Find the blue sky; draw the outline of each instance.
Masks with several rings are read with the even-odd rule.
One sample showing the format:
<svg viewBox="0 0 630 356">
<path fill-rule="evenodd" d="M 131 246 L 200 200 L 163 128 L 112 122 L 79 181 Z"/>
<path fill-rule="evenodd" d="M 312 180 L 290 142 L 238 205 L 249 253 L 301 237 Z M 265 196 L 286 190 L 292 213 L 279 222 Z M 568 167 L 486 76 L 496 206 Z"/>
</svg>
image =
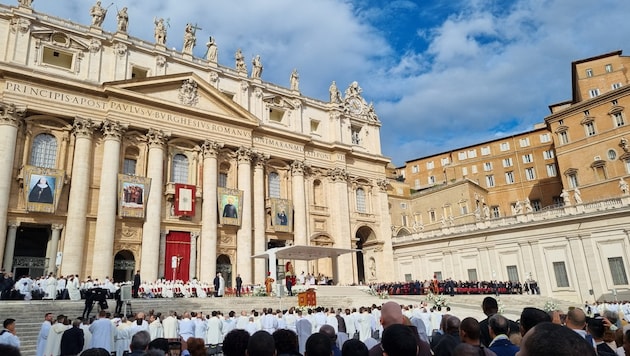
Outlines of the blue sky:
<svg viewBox="0 0 630 356">
<path fill-rule="evenodd" d="M 185 23 L 197 23 L 200 28 L 194 54 L 200 57 L 204 55 L 207 36 L 215 37 L 219 50 L 219 64 L 233 68 L 235 49 L 241 48 L 247 59 L 260 54 L 264 65 L 263 80 L 288 87 L 291 70 L 296 67 L 300 74 L 300 91 L 307 96 L 327 101 L 330 82 L 334 79 L 342 91 L 354 80 L 359 82 L 366 100 L 372 101 L 382 122 L 381 137 L 383 154 L 390 157 L 395 165 L 403 165 L 405 161 L 531 129 L 549 113 L 548 105 L 571 98 L 570 62 L 621 49 L 629 51 L 630 20 L 630 1 L 614 0 L 415 0 L 230 0 L 122 0 L 114 2 L 104 24 L 104 30 L 114 31 L 116 7 L 128 6 L 130 19 L 129 31 L 132 36 L 153 42 L 153 16 L 169 18 L 167 45 L 181 50 Z M 37 11 L 85 24 L 90 24 L 89 10 L 94 0 L 34 0 L 33 7 Z M 0 0 L 4 4 L 16 5 L 18 1 Z"/>
</svg>

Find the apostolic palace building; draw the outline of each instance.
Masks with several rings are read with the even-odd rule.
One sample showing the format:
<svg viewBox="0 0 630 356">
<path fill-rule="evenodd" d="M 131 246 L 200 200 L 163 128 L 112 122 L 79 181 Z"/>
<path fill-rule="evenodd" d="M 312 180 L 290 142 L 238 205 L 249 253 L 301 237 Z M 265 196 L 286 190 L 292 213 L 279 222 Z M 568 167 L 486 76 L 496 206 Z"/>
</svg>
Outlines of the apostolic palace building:
<svg viewBox="0 0 630 356">
<path fill-rule="evenodd" d="M 210 38 L 205 59 L 193 56 L 198 27 L 186 25 L 182 49 L 167 49 L 165 20 L 154 20 L 154 37 L 150 42 L 129 35 L 127 9 L 118 10 L 116 32 L 103 30 L 104 10 L 98 2 L 91 10 L 92 24 L 79 24 L 36 12 L 31 0 L 20 0 L 16 6 L 0 5 L 0 165 L 0 219 L 0 258 L 5 271 L 38 276 L 50 272 L 128 281 L 137 269 L 146 281 L 160 278 L 212 280 L 216 272 L 223 272 L 229 286 L 239 273 L 245 283 L 261 283 L 272 268 L 281 274 L 289 261 L 298 273 L 324 274 L 341 284 L 453 278 L 464 281 L 537 281 L 542 294 L 577 300 L 630 298 L 628 274 L 630 267 L 630 121 L 624 107 L 630 107 L 629 58 L 618 51 L 571 63 L 572 96 L 569 100 L 549 106 L 550 114 L 530 131 L 412 160 L 395 169 L 381 152 L 379 119 L 357 82 L 330 85 L 328 102 L 301 95 L 297 70 L 287 74 L 289 87 L 263 81 L 261 58 L 256 55 L 249 66 L 239 48 L 232 64 L 217 63 L 217 44 Z M 267 260 L 255 257 L 281 246 L 324 247 L 346 251 L 333 258 Z"/>
<path fill-rule="evenodd" d="M 262 81 L 260 56 L 249 69 L 240 50 L 231 65 L 217 63 L 215 40 L 208 42 L 207 58 L 195 58 L 192 53 L 196 40 L 196 28 L 190 25 L 183 29 L 184 45 L 182 51 L 167 49 L 164 19 L 155 20 L 155 38 L 146 42 L 127 33 L 129 17 L 124 7 L 117 15 L 117 32 L 103 30 L 104 14 L 99 2 L 91 9 L 92 24 L 84 25 L 37 12 L 31 0 L 20 0 L 16 6 L 0 5 L 0 166 L 0 226 L 0 256 L 4 270 L 36 276 L 51 272 L 129 281 L 137 269 L 148 282 L 159 278 L 212 281 L 216 271 L 224 274 L 229 287 L 238 273 L 245 284 L 263 282 L 269 268 L 264 259 L 251 258 L 271 247 L 291 245 L 357 249 L 336 258 L 304 261 L 278 261 L 278 265 L 293 262 L 296 271 L 331 276 L 335 282 L 354 283 L 389 279 L 392 275 L 391 224 L 389 220 L 386 169 L 390 160 L 381 154 L 380 121 L 354 81 L 340 91 L 333 82 L 328 103 L 300 94 L 298 72 L 287 73 L 289 88 Z"/>
</svg>

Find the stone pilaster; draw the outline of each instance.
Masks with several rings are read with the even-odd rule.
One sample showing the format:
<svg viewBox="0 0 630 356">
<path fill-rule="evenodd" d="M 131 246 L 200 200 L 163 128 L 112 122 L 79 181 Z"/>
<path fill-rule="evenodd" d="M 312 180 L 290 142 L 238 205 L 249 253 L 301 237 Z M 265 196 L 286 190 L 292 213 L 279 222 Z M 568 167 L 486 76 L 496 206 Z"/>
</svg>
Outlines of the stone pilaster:
<svg viewBox="0 0 630 356">
<path fill-rule="evenodd" d="M 304 176 L 306 167 L 303 161 L 295 161 L 291 163 L 292 185 L 292 197 L 294 209 L 294 221 L 293 225 L 294 235 L 294 245 L 302 246 L 309 245 L 307 238 L 307 218 L 306 199 L 305 181 Z M 298 273 L 308 270 L 308 265 L 306 261 L 299 260 L 294 262 L 294 270 Z"/>
<path fill-rule="evenodd" d="M 104 144 L 97 216 L 94 249 L 92 269 L 92 277 L 98 278 L 102 280 L 107 276 L 111 276 L 113 272 L 114 254 L 113 248 L 116 228 L 117 190 L 121 145 L 121 138 L 125 128 L 120 123 L 108 120 L 102 123 L 103 138 Z"/>
<path fill-rule="evenodd" d="M 224 145 L 213 141 L 207 140 L 202 144 L 203 158 L 203 171 L 202 192 L 203 196 L 202 207 L 202 223 L 200 241 L 200 272 L 198 276 L 200 280 L 208 281 L 212 280 L 216 274 L 217 244 L 217 223 L 218 215 L 217 208 L 218 164 L 217 157 L 222 146 Z"/>
<path fill-rule="evenodd" d="M 158 265 L 157 261 L 159 257 L 160 245 L 161 218 L 163 187 L 164 151 L 164 146 L 168 137 L 163 131 L 159 130 L 149 129 L 146 136 L 149 149 L 148 156 L 147 177 L 151 179 L 151 186 L 148 198 L 146 202 L 146 212 L 145 221 L 143 225 L 142 249 L 140 265 L 143 278 L 147 280 L 156 280 L 158 277 Z"/>
<path fill-rule="evenodd" d="M 190 232 L 190 251 L 189 274 L 189 281 L 197 277 L 197 241 L 199 237 L 199 232 Z"/>
<path fill-rule="evenodd" d="M 332 227 L 332 234 L 335 238 L 335 243 L 334 247 L 345 248 L 352 248 L 357 247 L 351 245 L 352 236 L 350 226 L 350 217 L 348 187 L 348 175 L 345 169 L 339 168 L 335 168 L 328 171 L 328 177 L 332 184 L 332 195 L 335 200 L 334 208 L 331 212 L 331 217 L 333 220 Z M 357 282 L 354 271 L 356 267 L 350 268 L 353 264 L 353 258 L 351 253 L 338 256 L 337 263 L 339 267 L 337 276 L 333 276 L 333 279 L 343 284 Z"/>
<path fill-rule="evenodd" d="M 17 229 L 21 223 L 13 221 L 8 223 L 8 231 L 6 244 L 4 254 L 4 261 L 3 268 L 7 271 L 12 271 L 15 245 Z"/>
<path fill-rule="evenodd" d="M 392 264 L 388 261 L 394 261 L 394 256 L 391 238 L 389 238 L 391 231 L 389 227 L 392 223 L 389 211 L 389 204 L 387 191 L 390 183 L 385 179 L 376 181 L 376 185 L 378 186 L 377 201 L 377 219 L 380 223 L 380 229 L 377 233 L 377 239 L 383 242 L 383 249 L 380 255 L 377 253 L 377 265 L 380 267 L 376 269 L 376 276 L 379 281 L 385 280 L 394 275 L 394 270 Z"/>
<path fill-rule="evenodd" d="M 254 229 L 254 254 L 263 253 L 266 249 L 266 237 L 265 233 L 266 229 L 265 192 L 265 166 L 269 156 L 258 152 L 256 155 L 253 178 L 253 190 L 254 194 L 253 199 Z M 264 259 L 254 259 L 254 283 L 264 283 L 265 276 L 267 267 Z"/>
<path fill-rule="evenodd" d="M 252 275 L 252 200 L 251 174 L 251 168 L 252 152 L 250 148 L 244 147 L 240 147 L 237 152 L 238 168 L 238 189 L 243 191 L 241 226 L 237 233 L 237 246 L 236 261 L 237 269 L 236 273 L 240 274 L 244 284 L 250 284 L 253 282 Z"/>
<path fill-rule="evenodd" d="M 56 257 L 58 250 L 58 246 L 60 239 L 61 235 L 61 231 L 65 226 L 62 224 L 52 224 L 51 226 L 52 232 L 50 242 L 49 240 L 47 251 L 49 251 L 47 254 L 48 262 L 47 271 L 55 273 L 57 268 L 56 264 Z"/>
<path fill-rule="evenodd" d="M 166 236 L 168 233 L 168 231 L 160 231 L 159 249 L 158 266 L 158 274 L 159 278 L 163 278 L 164 276 L 165 271 L 166 240 Z"/>
<path fill-rule="evenodd" d="M 85 254 L 84 248 L 86 239 L 86 216 L 88 211 L 89 197 L 89 187 L 90 173 L 92 165 L 91 159 L 92 139 L 94 125 L 91 120 L 77 117 L 73 124 L 73 133 L 75 136 L 75 143 L 69 197 L 65 236 L 61 269 L 62 275 L 77 274 L 82 273 L 83 263 L 83 258 Z"/>
<path fill-rule="evenodd" d="M 14 170 L 13 171 L 18 128 L 22 123 L 26 112 L 26 108 L 17 108 L 14 104 L 0 103 L 0 166 L 5 168 L 0 170 L 0 226 L 7 226 L 7 216 L 10 196 L 11 182 Z M 7 232 L 6 228 L 0 228 L 0 258 L 4 258 L 5 247 Z M 2 264 L 1 260 L 0 265 L 12 264 L 12 260 Z"/>
</svg>

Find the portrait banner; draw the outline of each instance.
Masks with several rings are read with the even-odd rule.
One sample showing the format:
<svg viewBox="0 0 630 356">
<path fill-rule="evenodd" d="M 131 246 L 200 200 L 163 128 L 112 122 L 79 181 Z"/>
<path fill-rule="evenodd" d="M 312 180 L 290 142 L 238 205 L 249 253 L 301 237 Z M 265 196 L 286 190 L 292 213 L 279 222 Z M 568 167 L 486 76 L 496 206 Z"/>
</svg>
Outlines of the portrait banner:
<svg viewBox="0 0 630 356">
<path fill-rule="evenodd" d="M 271 204 L 272 224 L 274 231 L 281 232 L 292 232 L 293 222 L 293 212 L 292 201 L 290 200 L 274 198 L 270 198 Z"/>
<path fill-rule="evenodd" d="M 65 171 L 61 170 L 31 166 L 24 166 L 24 188 L 26 205 L 27 211 L 32 212 L 54 213 L 56 209 L 63 186 Z"/>
<path fill-rule="evenodd" d="M 191 217 L 195 215 L 196 191 L 196 187 L 192 185 L 180 184 L 174 184 L 175 192 L 174 215 L 177 216 L 182 216 Z"/>
<path fill-rule="evenodd" d="M 118 177 L 118 207 L 119 217 L 140 218 L 144 220 L 146 208 L 146 204 L 150 190 L 151 178 L 119 174 Z"/>
<path fill-rule="evenodd" d="M 242 207 L 243 192 L 240 190 L 224 188 L 225 187 L 218 187 L 218 206 L 221 225 L 234 225 L 239 226 L 241 225 Z"/>
</svg>

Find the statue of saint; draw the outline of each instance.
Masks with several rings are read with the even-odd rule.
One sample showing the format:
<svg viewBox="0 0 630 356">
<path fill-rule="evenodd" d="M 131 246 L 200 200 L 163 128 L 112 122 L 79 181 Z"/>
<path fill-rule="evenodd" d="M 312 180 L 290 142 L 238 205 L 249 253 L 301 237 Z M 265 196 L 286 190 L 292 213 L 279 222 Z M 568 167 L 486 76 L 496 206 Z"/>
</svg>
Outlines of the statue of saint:
<svg viewBox="0 0 630 356">
<path fill-rule="evenodd" d="M 577 186 L 574 190 L 574 199 L 577 205 L 578 204 L 582 204 L 583 200 L 582 202 L 581 193 Z"/>
<path fill-rule="evenodd" d="M 128 19 L 127 7 L 123 7 L 117 14 L 117 28 L 119 32 L 127 32 L 129 17 Z"/>
<path fill-rule="evenodd" d="M 290 77 L 290 89 L 294 91 L 298 91 L 299 89 L 299 75 L 297 71 L 297 69 L 293 69 L 293 70 Z"/>
<path fill-rule="evenodd" d="M 193 48 L 196 44 L 195 28 L 189 23 L 188 23 L 185 28 L 185 32 L 182 52 L 188 54 L 192 54 Z"/>
<path fill-rule="evenodd" d="M 215 41 L 213 37 L 209 36 L 209 40 L 206 44 L 207 48 L 207 55 L 206 57 L 208 61 L 213 63 L 217 63 L 218 49 Z"/>
<path fill-rule="evenodd" d="M 92 6 L 90 10 L 90 14 L 92 17 L 92 26 L 101 27 L 105 18 L 107 11 L 107 9 L 102 7 L 101 5 L 101 1 L 97 1 L 95 5 Z"/>
<path fill-rule="evenodd" d="M 256 55 L 252 60 L 252 71 L 251 78 L 255 78 L 259 79 L 261 76 L 263 68 L 261 60 L 260 55 Z"/>
<path fill-rule="evenodd" d="M 247 70 L 244 58 L 244 56 L 240 48 L 239 48 L 235 54 L 236 70 L 239 72 L 243 72 L 247 73 Z"/>
<path fill-rule="evenodd" d="M 20 6 L 29 7 L 29 9 L 32 5 L 33 0 L 18 0 L 19 7 Z"/>
<path fill-rule="evenodd" d="M 154 22 L 155 26 L 154 31 L 154 36 L 156 44 L 161 45 L 165 45 L 166 43 L 166 39 L 167 33 L 165 24 L 163 18 L 157 19 L 157 21 L 154 17 Z"/>
<path fill-rule="evenodd" d="M 332 81 L 332 82 L 329 88 L 330 102 L 336 104 L 341 102 L 342 101 L 341 97 L 341 93 L 337 87 L 335 81 Z"/>
<path fill-rule="evenodd" d="M 526 213 L 531 213 L 533 210 L 530 199 L 528 198 L 526 198 L 524 204 Z"/>
<path fill-rule="evenodd" d="M 623 195 L 628 195 L 629 193 L 630 192 L 628 183 L 625 181 L 623 177 L 620 177 L 619 186 L 620 189 Z"/>
<path fill-rule="evenodd" d="M 560 195 L 560 196 L 563 200 L 563 204 L 566 206 L 570 206 L 571 205 L 570 198 L 569 194 L 566 189 L 563 189 Z"/>
</svg>

